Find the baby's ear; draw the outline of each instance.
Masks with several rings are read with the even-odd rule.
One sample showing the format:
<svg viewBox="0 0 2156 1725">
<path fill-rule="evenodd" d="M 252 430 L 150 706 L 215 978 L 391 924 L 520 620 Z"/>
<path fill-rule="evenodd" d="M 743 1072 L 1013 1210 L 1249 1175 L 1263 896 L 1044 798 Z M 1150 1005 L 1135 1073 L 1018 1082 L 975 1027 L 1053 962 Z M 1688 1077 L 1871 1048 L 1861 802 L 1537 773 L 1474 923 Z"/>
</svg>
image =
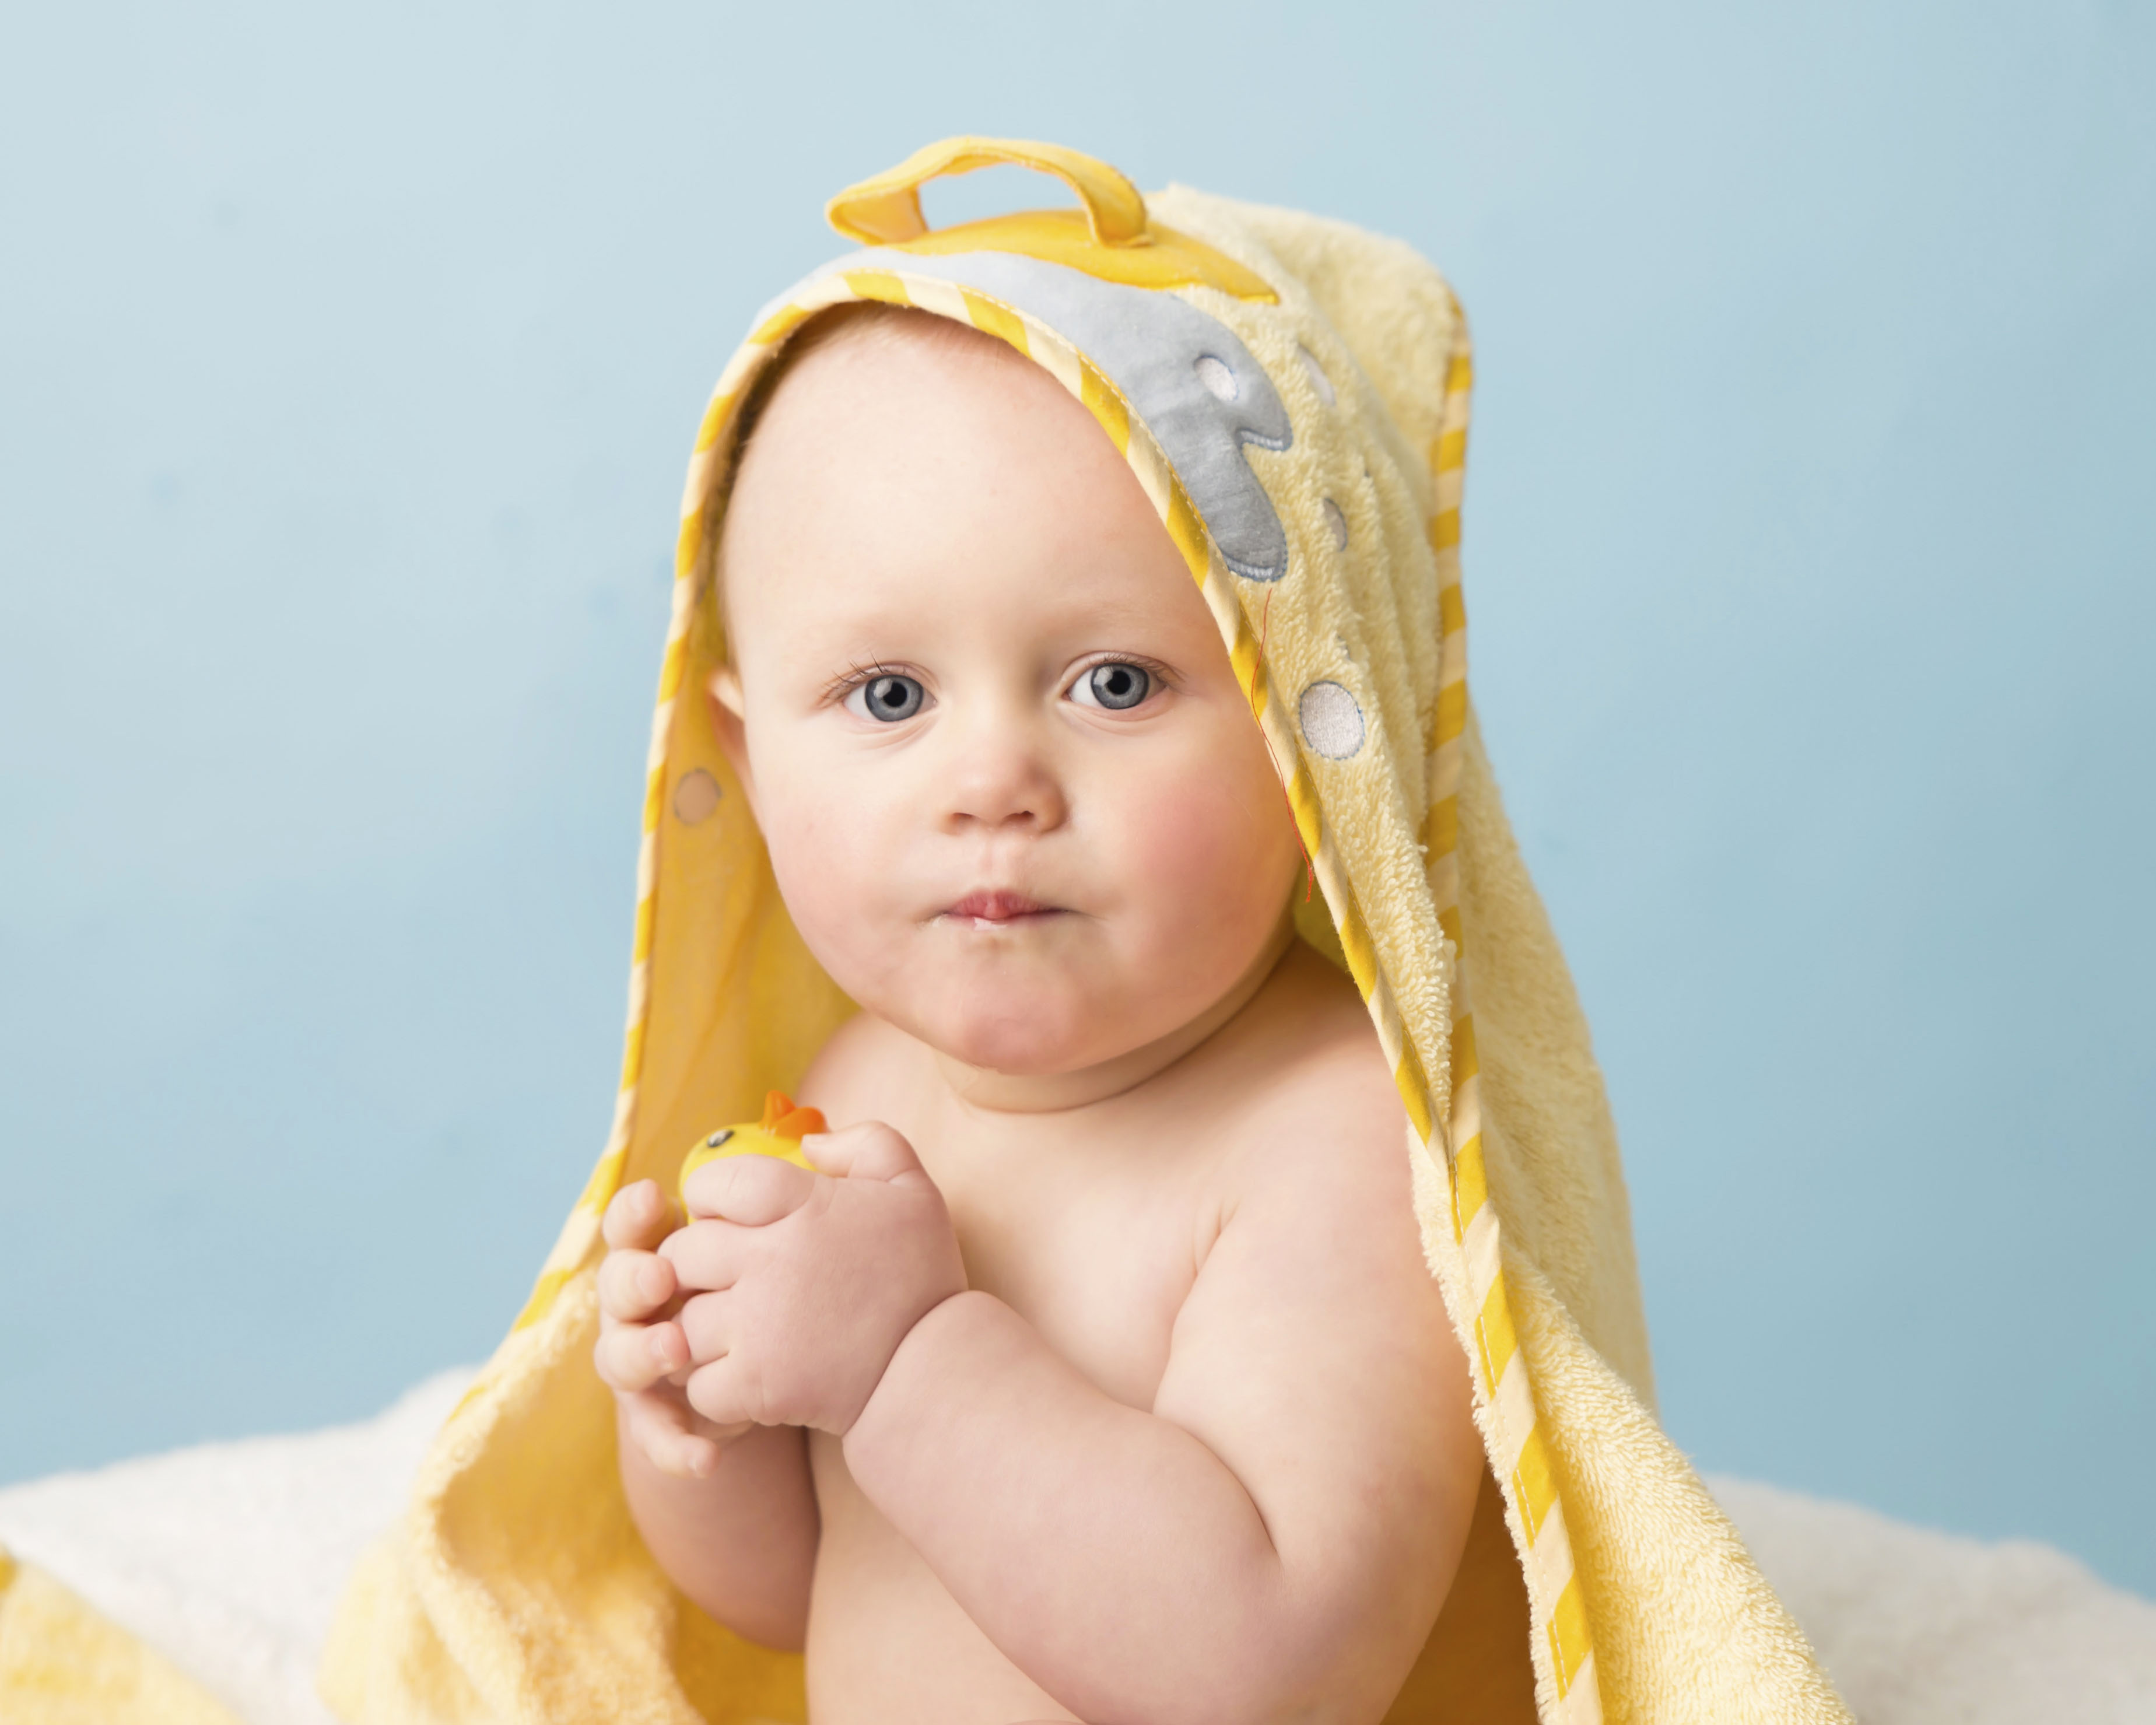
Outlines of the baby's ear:
<svg viewBox="0 0 2156 1725">
<path fill-rule="evenodd" d="M 745 705 L 738 673 L 731 665 L 723 665 L 714 670 L 706 688 L 711 717 L 720 747 L 753 806 L 754 792 L 745 742 Z"/>
<path fill-rule="evenodd" d="M 708 691 L 716 706 L 738 723 L 745 716 L 745 705 L 738 672 L 729 664 L 721 664 L 714 670 L 709 681 Z"/>
</svg>

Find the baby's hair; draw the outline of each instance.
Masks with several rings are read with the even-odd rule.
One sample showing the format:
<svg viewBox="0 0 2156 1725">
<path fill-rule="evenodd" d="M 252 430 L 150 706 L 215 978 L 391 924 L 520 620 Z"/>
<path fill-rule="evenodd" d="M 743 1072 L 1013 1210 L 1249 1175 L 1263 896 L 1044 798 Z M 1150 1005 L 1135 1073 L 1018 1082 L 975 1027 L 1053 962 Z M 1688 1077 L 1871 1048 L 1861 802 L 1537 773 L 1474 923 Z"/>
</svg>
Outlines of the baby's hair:
<svg viewBox="0 0 2156 1725">
<path fill-rule="evenodd" d="M 860 342 L 887 346 L 906 341 L 922 341 L 985 358 L 1004 350 L 1005 345 L 968 326 L 919 309 L 876 301 L 859 301 L 828 308 L 812 316 L 793 333 L 778 357 L 757 377 L 744 399 L 736 421 L 726 490 L 737 480 L 754 434 L 773 398 L 788 377 L 814 354 L 829 349 Z M 725 604 L 723 566 L 715 544 L 707 596 L 707 622 L 718 627 L 723 639 Z"/>
</svg>

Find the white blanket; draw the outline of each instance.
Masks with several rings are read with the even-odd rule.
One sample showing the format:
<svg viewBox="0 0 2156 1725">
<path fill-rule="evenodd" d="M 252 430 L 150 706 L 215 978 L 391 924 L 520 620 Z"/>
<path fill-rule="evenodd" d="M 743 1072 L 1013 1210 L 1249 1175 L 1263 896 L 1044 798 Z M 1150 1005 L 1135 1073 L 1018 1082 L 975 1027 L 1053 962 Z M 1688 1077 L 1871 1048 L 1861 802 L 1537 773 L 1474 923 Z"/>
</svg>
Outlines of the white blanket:
<svg viewBox="0 0 2156 1725">
<path fill-rule="evenodd" d="M 451 1371 L 424 1382 L 373 1420 L 316 1433 L 211 1445 L 0 1490 L 0 1544 L 39 1564 L 191 1674 L 252 1725 L 333 1725 L 312 1686 L 316 1658 L 343 1580 L 364 1544 L 394 1517 L 424 1446 L 462 1390 L 469 1373 Z M 2030 1542 L 1989 1544 L 1915 1528 L 1867 1511 L 1734 1479 L 1710 1481 L 1865 1725 L 2156 1725 L 2156 1605 L 2106 1586 L 2071 1557 Z"/>
</svg>

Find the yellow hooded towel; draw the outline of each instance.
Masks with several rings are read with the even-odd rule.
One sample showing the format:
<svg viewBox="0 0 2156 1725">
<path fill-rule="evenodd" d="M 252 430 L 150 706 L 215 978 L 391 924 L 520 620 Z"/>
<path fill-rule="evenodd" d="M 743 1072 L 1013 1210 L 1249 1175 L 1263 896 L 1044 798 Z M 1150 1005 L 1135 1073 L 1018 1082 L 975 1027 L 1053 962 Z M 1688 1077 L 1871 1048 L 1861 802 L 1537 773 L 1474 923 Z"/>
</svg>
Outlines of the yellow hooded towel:
<svg viewBox="0 0 2156 1725">
<path fill-rule="evenodd" d="M 821 309 L 865 300 L 909 305 L 971 325 L 1027 354 L 1082 401 L 1132 466 L 1200 586 L 1282 777 L 1317 880 L 1301 932 L 1353 976 L 1397 1079 L 1424 1249 L 1470 1361 L 1489 1472 L 1460 1579 L 1389 1721 L 1830 1722 L 1847 1717 L 1795 1626 L 1657 1419 L 1625 1191 L 1604 1092 L 1563 960 L 1511 838 L 1468 701 L 1458 545 L 1471 370 L 1467 331 L 1446 282 L 1406 246 L 1335 223 L 1173 189 L 1148 198 L 1106 165 L 1053 146 L 963 138 L 943 141 L 833 201 L 832 224 L 867 248 L 824 268 L 767 308 L 720 379 L 690 459 L 649 766 L 624 1062 L 611 1137 L 515 1327 L 434 1445 L 405 1520 L 356 1574 L 325 1659 L 324 1694 L 355 1725 L 490 1721 L 737 1725 L 803 1718 L 801 1661 L 742 1641 L 685 1602 L 641 1546 L 618 1482 L 612 1400 L 593 1372 L 600 1212 L 625 1180 L 673 1178 L 685 1148 L 793 1084 L 851 1007 L 804 948 L 778 896 L 760 836 L 700 705 L 723 649 L 708 590 L 739 405 L 796 328 Z M 1080 204 L 929 231 L 917 196 L 924 180 L 1012 162 L 1063 178 Z"/>
</svg>

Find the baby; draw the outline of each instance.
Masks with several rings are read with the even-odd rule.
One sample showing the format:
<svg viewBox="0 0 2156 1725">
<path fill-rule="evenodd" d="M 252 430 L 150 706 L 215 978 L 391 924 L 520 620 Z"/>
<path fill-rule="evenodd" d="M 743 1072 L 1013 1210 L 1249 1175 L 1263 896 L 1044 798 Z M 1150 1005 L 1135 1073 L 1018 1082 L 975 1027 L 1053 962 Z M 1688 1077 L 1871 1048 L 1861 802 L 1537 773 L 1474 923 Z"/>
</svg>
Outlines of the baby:
<svg viewBox="0 0 2156 1725">
<path fill-rule="evenodd" d="M 684 1594 L 744 1638 L 805 1653 L 815 1725 L 1380 1719 L 1423 1647 L 1459 1563 L 1484 1466 L 1463 1359 L 1417 1237 L 1400 1096 L 1353 983 L 1293 932 L 1306 867 L 1276 771 L 1205 603 L 1137 477 L 1084 406 L 1045 370 L 998 341 L 923 312 L 860 305 L 822 315 L 768 376 L 732 489 L 719 555 L 728 663 L 710 689 L 711 719 L 752 804 L 786 906 L 810 951 L 861 1010 L 825 1046 L 798 1089 L 835 1127 L 803 1146 L 817 1173 L 757 1155 L 710 1163 L 687 1183 L 688 1224 L 654 1181 L 625 1186 L 605 1211 L 598 1369 L 617 1396 L 623 1486 L 644 1540 Z"/>
</svg>

